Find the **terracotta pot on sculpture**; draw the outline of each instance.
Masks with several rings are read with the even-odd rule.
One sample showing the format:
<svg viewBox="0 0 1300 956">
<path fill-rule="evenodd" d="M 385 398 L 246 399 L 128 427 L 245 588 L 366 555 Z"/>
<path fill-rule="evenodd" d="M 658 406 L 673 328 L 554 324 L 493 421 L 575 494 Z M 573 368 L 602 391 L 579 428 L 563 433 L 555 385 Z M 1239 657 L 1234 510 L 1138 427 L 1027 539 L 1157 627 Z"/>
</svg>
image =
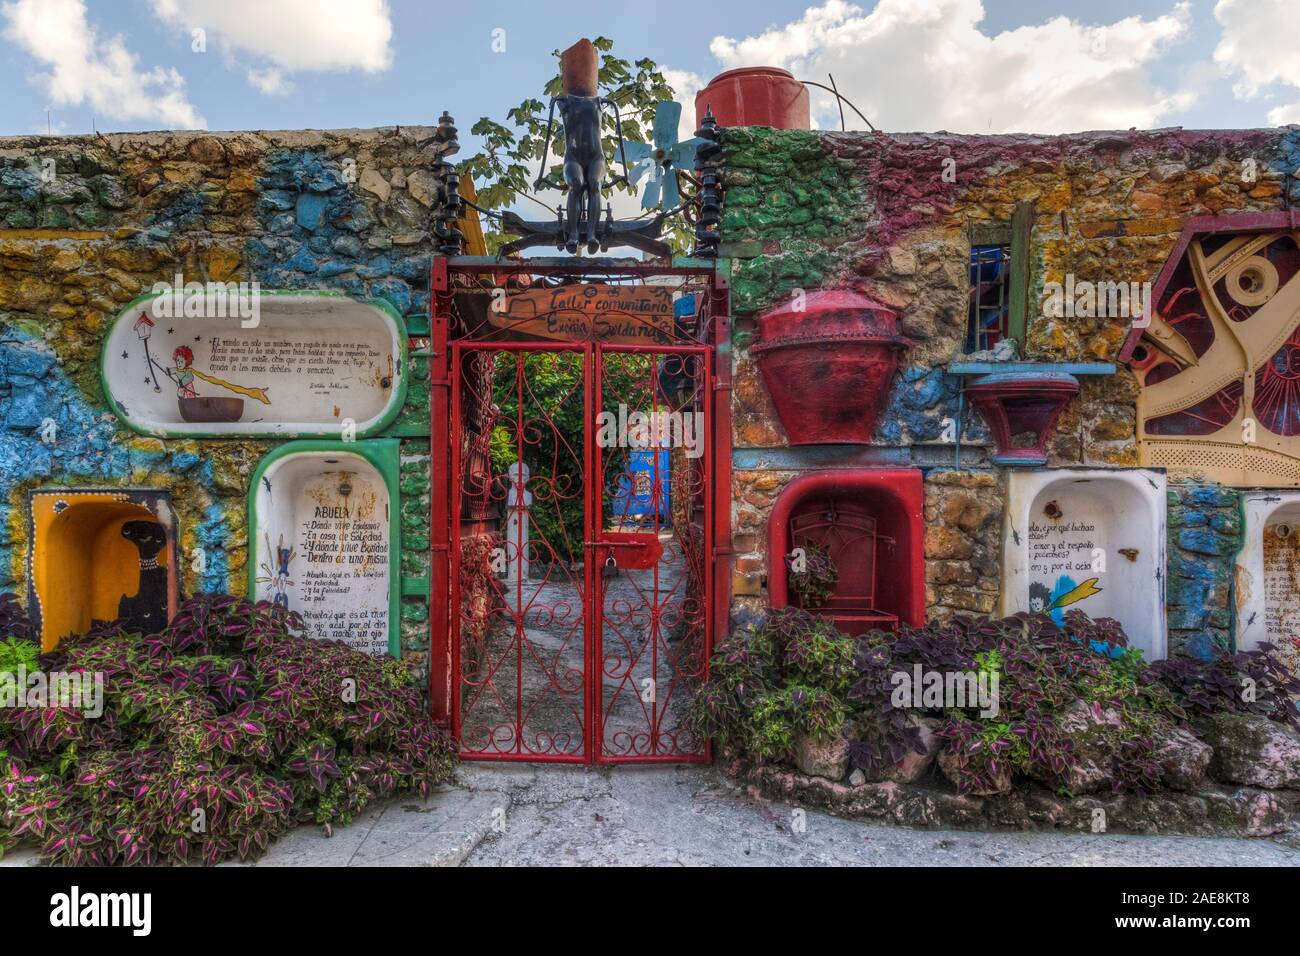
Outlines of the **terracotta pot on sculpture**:
<svg viewBox="0 0 1300 956">
<path fill-rule="evenodd" d="M 898 333 L 894 311 L 854 291 L 835 290 L 809 293 L 798 310 L 795 302 L 786 303 L 758 317 L 758 342 L 750 348 L 791 445 L 869 443 L 876 422 L 885 403 L 892 379 L 910 342 Z"/>
<path fill-rule="evenodd" d="M 565 95 L 593 97 L 598 94 L 599 51 L 591 41 L 584 38 L 565 50 L 561 55 L 561 67 L 562 89 Z"/>
<path fill-rule="evenodd" d="M 241 418 L 244 406 L 244 400 L 240 398 L 220 397 L 180 397 L 178 403 L 180 416 L 183 421 L 191 423 L 227 423 L 238 422 Z"/>
</svg>

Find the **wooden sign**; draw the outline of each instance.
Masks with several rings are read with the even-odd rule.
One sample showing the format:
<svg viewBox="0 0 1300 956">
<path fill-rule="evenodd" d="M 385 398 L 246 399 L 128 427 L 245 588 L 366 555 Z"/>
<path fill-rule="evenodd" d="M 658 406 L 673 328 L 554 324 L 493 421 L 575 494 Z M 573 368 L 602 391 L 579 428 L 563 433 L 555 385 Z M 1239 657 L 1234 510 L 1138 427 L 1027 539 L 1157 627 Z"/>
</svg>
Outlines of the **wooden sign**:
<svg viewBox="0 0 1300 956">
<path fill-rule="evenodd" d="M 493 301 L 488 310 L 488 321 L 494 327 L 541 338 L 569 341 L 595 340 L 621 344 L 671 344 L 675 336 L 673 290 L 667 286 L 584 284 L 521 291 Z"/>
</svg>

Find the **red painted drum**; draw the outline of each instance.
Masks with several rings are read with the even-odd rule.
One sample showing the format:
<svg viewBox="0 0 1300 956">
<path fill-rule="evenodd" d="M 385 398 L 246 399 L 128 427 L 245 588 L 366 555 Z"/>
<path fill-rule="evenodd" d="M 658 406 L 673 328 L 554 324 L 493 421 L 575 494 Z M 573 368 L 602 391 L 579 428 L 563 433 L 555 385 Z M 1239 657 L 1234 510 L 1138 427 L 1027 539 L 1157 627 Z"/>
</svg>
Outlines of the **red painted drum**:
<svg viewBox="0 0 1300 956">
<path fill-rule="evenodd" d="M 894 375 L 909 341 L 898 333 L 894 311 L 853 291 L 838 290 L 809 293 L 802 302 L 794 299 L 759 316 L 758 342 L 750 348 L 791 444 L 869 443 Z"/>
<path fill-rule="evenodd" d="M 811 128 L 809 97 L 808 89 L 786 70 L 772 67 L 746 67 L 727 71 L 713 78 L 707 86 L 697 94 L 695 102 L 697 126 L 710 109 L 720 126 L 765 126 L 774 128 L 807 130 Z"/>
</svg>

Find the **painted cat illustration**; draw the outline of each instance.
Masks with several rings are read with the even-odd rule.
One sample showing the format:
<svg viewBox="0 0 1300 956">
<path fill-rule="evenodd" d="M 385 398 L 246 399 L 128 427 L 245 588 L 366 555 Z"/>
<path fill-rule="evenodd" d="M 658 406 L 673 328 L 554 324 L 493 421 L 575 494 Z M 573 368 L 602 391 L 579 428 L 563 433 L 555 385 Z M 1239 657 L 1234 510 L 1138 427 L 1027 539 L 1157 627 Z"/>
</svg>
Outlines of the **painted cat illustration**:
<svg viewBox="0 0 1300 956">
<path fill-rule="evenodd" d="M 158 633 L 167 625 L 168 595 L 167 569 L 156 560 L 168 543 L 162 524 L 147 520 L 133 520 L 125 523 L 121 530 L 122 536 L 134 543 L 139 552 L 140 582 L 138 592 L 133 596 L 124 596 L 119 600 L 118 621 L 126 630 L 148 635 Z"/>
</svg>

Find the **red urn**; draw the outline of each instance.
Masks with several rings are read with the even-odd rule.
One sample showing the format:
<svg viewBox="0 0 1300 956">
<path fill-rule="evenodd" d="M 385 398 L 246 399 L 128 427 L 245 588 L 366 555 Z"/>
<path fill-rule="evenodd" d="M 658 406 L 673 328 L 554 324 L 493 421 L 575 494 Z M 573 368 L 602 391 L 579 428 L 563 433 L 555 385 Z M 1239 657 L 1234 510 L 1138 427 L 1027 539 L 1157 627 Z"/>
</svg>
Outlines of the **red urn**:
<svg viewBox="0 0 1300 956">
<path fill-rule="evenodd" d="M 895 312 L 852 290 L 832 290 L 809 293 L 798 310 L 799 300 L 784 303 L 758 317 L 758 342 L 750 348 L 791 444 L 869 443 L 894 375 L 910 342 L 898 332 Z"/>
<path fill-rule="evenodd" d="M 696 95 L 695 104 L 698 128 L 707 112 L 711 111 L 720 126 L 765 126 L 774 128 L 807 130 L 811 128 L 809 92 L 806 87 L 789 72 L 780 68 L 759 66 L 733 69 L 718 75 Z"/>
</svg>

